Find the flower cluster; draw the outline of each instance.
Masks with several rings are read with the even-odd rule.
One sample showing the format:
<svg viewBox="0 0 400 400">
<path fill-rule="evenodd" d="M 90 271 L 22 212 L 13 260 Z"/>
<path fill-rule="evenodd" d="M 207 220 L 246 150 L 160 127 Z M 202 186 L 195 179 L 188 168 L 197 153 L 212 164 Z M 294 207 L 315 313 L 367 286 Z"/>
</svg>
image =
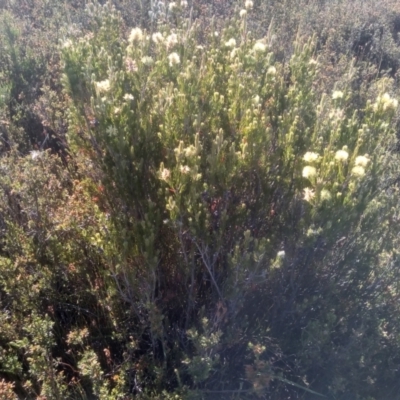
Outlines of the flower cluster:
<svg viewBox="0 0 400 400">
<path fill-rule="evenodd" d="M 133 28 L 130 33 L 128 41 L 131 43 L 140 42 L 143 38 L 143 31 L 139 28 Z"/>
<path fill-rule="evenodd" d="M 303 190 L 303 193 L 304 197 L 303 197 L 305 201 L 310 202 L 315 196 L 315 190 L 311 188 L 307 187 Z"/>
<path fill-rule="evenodd" d="M 225 41 L 225 46 L 230 48 L 234 48 L 236 45 L 236 40 L 234 38 L 230 38 L 226 43 Z"/>
<path fill-rule="evenodd" d="M 125 65 L 127 72 L 131 73 L 139 71 L 138 70 L 138 69 L 136 61 L 131 58 L 132 57 L 127 57 L 125 60 Z"/>
<path fill-rule="evenodd" d="M 343 98 L 344 94 L 342 91 L 335 90 L 332 95 L 332 99 L 335 100 Z"/>
<path fill-rule="evenodd" d="M 374 105 L 374 109 L 375 111 L 381 108 L 385 111 L 390 109 L 395 110 L 397 109 L 398 105 L 398 100 L 394 98 L 391 97 L 388 93 L 384 93 L 382 96 L 378 96 L 378 97 L 375 104 Z"/>
<path fill-rule="evenodd" d="M 124 100 L 126 101 L 130 101 L 134 99 L 134 96 L 132 94 L 128 93 L 126 93 L 123 97 Z"/>
<path fill-rule="evenodd" d="M 317 173 L 317 171 L 315 167 L 311 166 L 306 166 L 303 168 L 302 175 L 304 178 L 308 179 L 316 177 Z"/>
<path fill-rule="evenodd" d="M 355 160 L 355 165 L 357 166 L 366 167 L 370 160 L 368 155 L 363 155 L 365 156 L 357 156 Z"/>
<path fill-rule="evenodd" d="M 252 0 L 246 0 L 245 3 L 245 8 L 248 9 L 248 10 L 253 8 L 253 4 L 254 5 Z"/>
<path fill-rule="evenodd" d="M 144 56 L 143 58 L 142 56 L 141 62 L 146 66 L 150 66 L 154 64 L 154 61 L 152 57 L 148 56 Z"/>
<path fill-rule="evenodd" d="M 180 64 L 180 59 L 179 55 L 175 52 L 173 53 L 172 53 L 168 56 L 169 64 L 171 67 L 175 65 Z"/>
<path fill-rule="evenodd" d="M 155 32 L 157 33 L 153 33 L 152 38 L 153 42 L 156 44 L 160 44 L 164 42 L 164 38 L 162 34 L 159 32 Z"/>
<path fill-rule="evenodd" d="M 162 164 L 160 168 L 159 175 L 159 176 L 161 180 L 168 181 L 171 175 L 171 173 L 169 169 L 165 168 L 163 164 Z"/>
<path fill-rule="evenodd" d="M 107 79 L 99 82 L 96 82 L 95 85 L 96 88 L 99 93 L 108 92 L 110 89 L 110 81 Z"/>
<path fill-rule="evenodd" d="M 317 153 L 313 152 L 306 152 L 304 156 L 303 155 L 303 160 L 308 163 L 311 163 L 318 160 L 320 156 Z"/>
<path fill-rule="evenodd" d="M 370 161 L 368 154 L 363 156 L 357 156 L 354 163 L 354 167 L 352 169 L 352 175 L 357 177 L 361 177 L 365 175 L 365 169 Z"/>
<path fill-rule="evenodd" d="M 166 41 L 165 41 L 167 49 L 171 49 L 173 47 L 178 43 L 178 37 L 176 33 L 171 33 L 166 39 Z"/>
<path fill-rule="evenodd" d="M 253 49 L 253 51 L 256 53 L 264 53 L 266 51 L 267 47 L 262 41 L 258 41 L 254 44 Z"/>
<path fill-rule="evenodd" d="M 338 150 L 335 154 L 335 160 L 342 162 L 348 161 L 347 160 L 349 156 L 348 152 L 346 150 L 342 149 L 343 150 Z"/>
</svg>

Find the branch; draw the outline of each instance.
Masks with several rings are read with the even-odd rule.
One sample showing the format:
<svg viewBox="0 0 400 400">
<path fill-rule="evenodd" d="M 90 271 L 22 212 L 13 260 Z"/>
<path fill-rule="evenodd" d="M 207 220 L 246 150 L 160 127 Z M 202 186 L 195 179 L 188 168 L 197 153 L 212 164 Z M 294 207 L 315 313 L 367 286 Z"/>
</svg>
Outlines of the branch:
<svg viewBox="0 0 400 400">
<path fill-rule="evenodd" d="M 206 258 L 206 257 L 205 253 L 201 250 L 199 245 L 194 241 L 195 244 L 202 258 L 203 262 L 207 269 L 213 284 L 214 285 L 217 292 L 222 301 L 224 301 L 223 295 L 222 294 L 216 282 L 210 267 L 209 262 Z"/>
</svg>

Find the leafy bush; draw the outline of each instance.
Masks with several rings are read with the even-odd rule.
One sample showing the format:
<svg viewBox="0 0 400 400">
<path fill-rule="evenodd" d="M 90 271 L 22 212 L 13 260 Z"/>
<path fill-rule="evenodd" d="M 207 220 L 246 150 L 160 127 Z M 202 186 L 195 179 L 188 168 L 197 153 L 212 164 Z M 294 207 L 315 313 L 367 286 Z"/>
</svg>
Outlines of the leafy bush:
<svg viewBox="0 0 400 400">
<path fill-rule="evenodd" d="M 2 153 L 0 185 L 0 300 L 3 310 L 0 333 L 0 391 L 5 398 L 70 399 L 185 398 L 312 398 L 321 394 L 331 398 L 386 399 L 397 393 L 400 325 L 398 299 L 398 160 L 395 120 L 397 105 L 395 80 L 385 75 L 366 80 L 365 65 L 343 58 L 336 83 L 327 74 L 327 42 L 321 35 L 291 38 L 289 58 L 274 38 L 274 23 L 264 37 L 250 32 L 258 6 L 249 0 L 231 12 L 232 18 L 220 21 L 193 20 L 185 1 L 157 9 L 148 23 L 142 8 L 141 27 L 125 28 L 129 9 L 124 16 L 111 4 L 88 3 L 80 30 L 59 44 L 61 66 L 53 70 L 55 85 L 40 84 L 41 98 L 35 100 L 35 112 L 57 133 L 67 128 L 68 155 L 62 159 L 40 148 L 22 154 L 13 146 Z M 5 95 L 11 95 L 18 79 L 13 77 L 11 86 L 3 86 Z"/>
<path fill-rule="evenodd" d="M 161 26 L 153 35 L 135 27 L 126 40 L 119 39 L 118 13 L 100 10 L 103 16 L 97 30 L 85 40 L 70 45 L 64 50 L 65 82 L 72 97 L 70 138 L 77 148 L 87 147 L 105 178 L 103 182 L 118 211 L 110 214 L 117 234 L 110 258 L 120 267 L 116 279 L 122 298 L 129 300 L 132 310 L 146 310 L 152 343 L 158 342 L 162 354 L 153 361 L 168 371 L 168 363 L 180 370 L 175 348 L 184 349 L 185 345 L 170 327 L 171 321 L 180 330 L 189 328 L 220 336 L 219 358 L 213 360 L 208 351 L 185 362 L 194 383 L 205 382 L 233 385 L 230 355 L 246 349 L 248 339 L 243 332 L 250 329 L 253 337 L 269 330 L 269 336 L 277 340 L 284 354 L 299 354 L 301 346 L 326 346 L 329 354 L 340 352 L 356 339 L 352 333 L 342 342 L 337 320 L 348 326 L 358 311 L 359 283 L 367 281 L 383 248 L 368 249 L 361 237 L 386 213 L 388 197 L 382 190 L 382 176 L 389 172 L 393 162 L 387 152 L 394 144 L 393 131 L 388 123 L 398 103 L 383 91 L 390 90 L 390 80 L 378 82 L 382 95 L 373 101 L 365 98 L 362 113 L 351 108 L 351 87 L 318 98 L 311 93 L 318 75 L 318 60 L 313 57 L 313 43 L 297 44 L 288 67 L 276 62 L 265 41 L 253 39 L 247 30 L 245 11 L 232 25 L 219 32 L 199 32 L 195 25 Z M 291 368 L 318 370 L 331 356 L 314 357 L 309 365 L 306 355 Z M 347 310 L 331 312 L 335 299 L 345 286 L 348 291 Z M 326 338 L 311 334 L 312 329 L 321 330 L 328 322 L 331 317 L 332 331 Z M 253 307 L 261 297 L 267 311 Z M 218 367 L 212 378 L 207 373 L 216 361 Z M 349 361 L 349 368 L 362 354 L 357 352 Z M 348 268 L 352 263 L 360 263 L 360 269 Z M 384 196 L 378 209 L 376 196 Z M 302 333 L 302 345 L 295 339 Z M 167 355 L 173 349 L 173 357 L 170 362 Z M 206 316 L 206 328 L 200 322 Z"/>
</svg>

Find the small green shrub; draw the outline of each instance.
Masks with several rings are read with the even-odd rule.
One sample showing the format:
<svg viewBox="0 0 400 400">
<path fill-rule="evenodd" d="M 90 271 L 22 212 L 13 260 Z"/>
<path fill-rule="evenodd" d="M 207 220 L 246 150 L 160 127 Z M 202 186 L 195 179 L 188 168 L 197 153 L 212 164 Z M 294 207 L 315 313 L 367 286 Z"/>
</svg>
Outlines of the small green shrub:
<svg viewBox="0 0 400 400">
<path fill-rule="evenodd" d="M 325 361 L 358 338 L 352 319 L 359 311 L 359 282 L 367 282 L 384 249 L 383 244 L 370 247 L 365 235 L 376 222 L 383 228 L 391 206 L 390 196 L 383 189 L 389 180 L 396 155 L 387 151 L 396 143 L 390 123 L 398 102 L 389 95 L 392 83 L 387 78 L 370 86 L 359 100 L 362 110 L 353 109 L 352 81 L 357 67 L 350 64 L 348 78 L 329 95 L 313 94 L 313 88 L 321 74 L 314 43 L 295 43 L 294 53 L 288 65 L 277 62 L 267 40 L 254 40 L 247 29 L 247 11 L 235 18 L 231 25 L 217 32 L 211 27 L 205 32 L 183 20 L 173 31 L 168 24 L 153 33 L 134 28 L 127 39 L 120 39 L 118 13 L 107 7 L 98 9 L 99 23 L 92 35 L 64 47 L 65 85 L 71 98 L 69 139 L 73 148 L 86 147 L 113 202 L 111 220 L 114 225 L 113 250 L 107 255 L 118 268 L 115 278 L 120 296 L 128 302 L 134 316 L 141 309 L 148 315 L 149 341 L 153 350 L 152 363 L 165 382 L 173 382 L 177 370 L 184 382 L 205 389 L 221 385 L 232 387 L 241 374 L 232 369 L 230 354 L 243 351 L 250 339 L 243 333 L 251 330 L 251 338 L 268 330 L 285 354 L 300 354 L 308 339 L 320 350 L 326 343 L 327 354 L 308 359 L 309 350 L 292 366 L 294 375 L 326 370 Z M 207 336 L 221 331 L 218 362 L 198 354 L 199 349 L 187 347 L 175 330 L 200 329 L 204 313 L 214 324 Z M 340 386 L 327 382 L 333 392 L 353 389 L 353 372 Z M 344 310 L 334 300 L 344 287 L 348 294 Z M 362 354 L 361 344 L 347 361 L 350 369 Z M 327 318 L 347 325 L 345 338 L 338 333 L 343 327 L 327 322 Z M 372 323 L 377 316 L 364 309 Z M 313 328 L 327 333 L 321 335 L 311 334 Z M 184 359 L 189 368 L 181 366 L 178 359 Z M 370 336 L 379 332 L 371 327 Z M 260 301 L 265 307 L 254 306 Z"/>
<path fill-rule="evenodd" d="M 399 358 L 398 179 L 396 79 L 396 38 L 389 35 L 397 19 L 387 13 L 364 1 L 363 12 L 354 13 L 360 2 L 239 2 L 223 11 L 222 5 L 179 1 L 163 5 L 158 2 L 89 3 L 83 12 L 81 3 L 51 1 L 18 4 L 10 1 L 2 9 L 0 72 L 1 157 L 0 173 L 0 393 L 4 398 L 39 399 L 253 399 L 312 398 L 324 395 L 329 398 L 388 399 L 397 395 Z M 333 33 L 326 25 L 330 18 L 339 24 Z M 386 74 L 380 56 L 393 69 Z M 213 10 L 222 18 L 206 19 Z"/>
</svg>

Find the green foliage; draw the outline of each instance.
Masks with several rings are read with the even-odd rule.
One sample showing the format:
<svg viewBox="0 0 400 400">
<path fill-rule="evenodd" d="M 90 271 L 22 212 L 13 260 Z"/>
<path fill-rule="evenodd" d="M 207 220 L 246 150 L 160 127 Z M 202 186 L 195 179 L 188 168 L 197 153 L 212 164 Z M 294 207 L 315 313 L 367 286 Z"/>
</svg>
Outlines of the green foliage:
<svg viewBox="0 0 400 400">
<path fill-rule="evenodd" d="M 4 51 L 0 59 L 2 134 L 7 135 L 0 162 L 0 307 L 0 393 L 3 398 L 94 399 L 298 398 L 387 399 L 397 394 L 399 357 L 398 194 L 399 155 L 396 149 L 397 81 L 366 63 L 377 58 L 373 51 L 359 62 L 338 45 L 338 65 L 330 75 L 328 53 L 348 35 L 346 29 L 327 35 L 322 26 L 304 37 L 295 34 L 296 9 L 273 7 L 276 17 L 265 36 L 258 27 L 258 12 L 274 2 L 259 4 L 248 1 L 229 10 L 230 18 L 208 21 L 193 18 L 194 8 L 182 1 L 165 6 L 155 3 L 131 6 L 89 3 L 84 11 L 73 13 L 73 2 L 50 3 L 53 16 L 47 30 L 65 13 L 68 24 L 80 20 L 79 31 L 64 29 L 49 37 L 40 54 L 34 53 L 10 2 L 0 40 Z M 57 137 L 64 146 L 60 158 L 56 147 L 33 136 L 23 118 L 30 114 L 40 121 L 39 128 Z M 288 13 L 288 40 L 283 43 L 277 26 Z M 126 27 L 130 12 L 138 16 L 141 27 Z M 395 41 L 383 49 L 395 59 Z M 40 27 L 45 8 L 34 8 Z M 310 3 L 337 12 L 341 7 Z M 18 98 L 23 91 L 28 100 Z"/>
</svg>

